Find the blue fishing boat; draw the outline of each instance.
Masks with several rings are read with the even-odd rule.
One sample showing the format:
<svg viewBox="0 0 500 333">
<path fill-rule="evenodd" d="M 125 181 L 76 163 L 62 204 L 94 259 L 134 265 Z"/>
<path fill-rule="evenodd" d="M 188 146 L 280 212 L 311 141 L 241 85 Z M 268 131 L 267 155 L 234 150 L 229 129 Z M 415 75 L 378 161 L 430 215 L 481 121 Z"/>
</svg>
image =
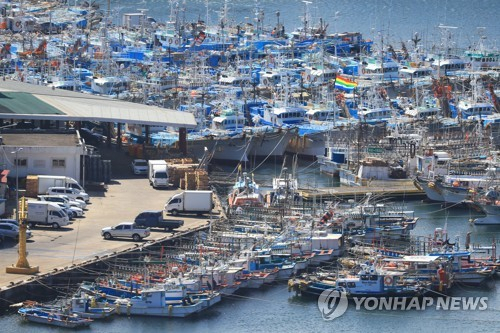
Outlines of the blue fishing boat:
<svg viewBox="0 0 500 333">
<path fill-rule="evenodd" d="M 423 296 L 428 290 L 425 286 L 425 282 L 420 282 L 410 279 L 405 272 L 400 272 L 384 270 L 374 265 L 362 264 L 361 268 L 357 274 L 353 275 L 343 272 L 339 272 L 335 274 L 330 274 L 328 278 L 311 276 L 307 279 L 297 279 L 289 281 L 289 287 L 302 294 L 319 295 L 324 291 L 328 289 L 333 289 L 347 293 L 347 297 L 416 297 Z"/>
<path fill-rule="evenodd" d="M 41 307 L 33 306 L 34 307 L 28 306 L 19 309 L 18 312 L 24 320 L 53 326 L 73 328 L 84 327 L 91 325 L 92 319 L 82 318 L 76 315 L 72 315 L 64 314 L 54 309 L 49 309 Z"/>
</svg>

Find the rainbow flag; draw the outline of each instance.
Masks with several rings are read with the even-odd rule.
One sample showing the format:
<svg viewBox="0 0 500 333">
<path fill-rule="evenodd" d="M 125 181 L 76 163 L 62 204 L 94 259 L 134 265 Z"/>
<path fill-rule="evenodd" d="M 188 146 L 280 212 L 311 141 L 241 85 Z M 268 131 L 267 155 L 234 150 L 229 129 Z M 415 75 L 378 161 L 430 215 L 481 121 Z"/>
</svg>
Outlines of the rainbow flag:
<svg viewBox="0 0 500 333">
<path fill-rule="evenodd" d="M 336 77 L 335 84 L 335 88 L 337 88 L 346 91 L 351 91 L 359 85 L 355 82 L 343 77 L 339 75 Z"/>
</svg>

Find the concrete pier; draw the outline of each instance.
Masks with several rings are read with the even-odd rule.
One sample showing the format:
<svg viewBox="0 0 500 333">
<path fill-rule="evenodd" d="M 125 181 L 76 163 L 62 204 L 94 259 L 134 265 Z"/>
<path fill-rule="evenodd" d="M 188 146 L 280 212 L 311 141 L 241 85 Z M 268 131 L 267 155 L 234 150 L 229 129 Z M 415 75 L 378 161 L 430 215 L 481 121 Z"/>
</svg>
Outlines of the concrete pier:
<svg viewBox="0 0 500 333">
<path fill-rule="evenodd" d="M 28 299 L 30 294 L 36 295 L 36 290 L 56 279 L 72 276 L 71 272 L 83 267 L 98 268 L 101 259 L 108 258 L 174 239 L 209 227 L 210 222 L 221 217 L 218 205 L 213 213 L 201 216 L 189 215 L 174 217 L 184 220 L 184 226 L 172 232 L 167 232 L 160 229 L 152 229 L 151 236 L 139 242 L 123 239 L 104 240 L 100 233 L 103 227 L 112 226 L 124 221 L 133 221 L 136 215 L 145 210 L 162 210 L 166 201 L 174 194 L 182 190 L 176 188 L 165 190 L 153 189 L 145 176 L 134 176 L 130 170 L 130 158 L 121 151 L 110 148 L 102 154 L 112 154 L 113 180 L 106 190 L 88 191 L 91 198 L 84 217 L 75 219 L 71 225 L 58 229 L 47 227 L 36 227 L 32 229 L 33 237 L 27 241 L 28 260 L 31 265 L 39 266 L 40 272 L 34 275 L 6 274 L 6 268 L 16 264 L 18 257 L 18 244 L 12 241 L 7 241 L 0 245 L 0 308 Z M 9 206 L 16 206 L 13 199 Z"/>
</svg>

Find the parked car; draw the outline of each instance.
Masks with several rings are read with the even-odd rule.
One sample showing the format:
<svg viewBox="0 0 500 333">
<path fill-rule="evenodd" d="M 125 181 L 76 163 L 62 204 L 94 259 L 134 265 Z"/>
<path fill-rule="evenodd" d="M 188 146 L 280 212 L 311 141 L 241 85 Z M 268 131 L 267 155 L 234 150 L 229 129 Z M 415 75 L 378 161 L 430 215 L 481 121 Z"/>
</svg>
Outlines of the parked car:
<svg viewBox="0 0 500 333">
<path fill-rule="evenodd" d="M 139 241 L 149 236 L 150 234 L 150 228 L 143 228 L 139 227 L 133 222 L 124 222 L 112 227 L 106 227 L 101 230 L 101 234 L 105 239 L 109 240 L 116 237 L 119 238 L 131 238 L 135 241 Z"/>
<path fill-rule="evenodd" d="M 89 202 L 89 195 L 86 193 L 74 188 L 60 187 L 49 187 L 46 193 L 48 195 L 65 195 L 71 199 L 72 200 L 76 199 L 81 200 L 85 202 Z"/>
<path fill-rule="evenodd" d="M 148 173 L 148 163 L 146 160 L 142 159 L 134 159 L 131 163 L 131 168 L 133 173 L 137 175 L 146 174 Z"/>
<path fill-rule="evenodd" d="M 19 226 L 19 224 L 17 220 L 15 219 L 9 219 L 5 218 L 7 219 L 0 219 L 0 223 L 9 223 L 14 225 Z"/>
<path fill-rule="evenodd" d="M 73 206 L 69 206 L 64 203 L 58 202 L 55 203 L 65 209 L 66 212 L 70 218 L 81 217 L 84 215 L 83 211 L 81 208 Z"/>
<path fill-rule="evenodd" d="M 83 209 L 85 209 L 87 205 L 85 201 L 77 199 L 71 200 L 68 196 L 64 195 L 39 195 L 38 198 L 39 201 L 44 201 L 57 202 L 64 203 L 70 206 L 74 206 Z"/>
<path fill-rule="evenodd" d="M 2 235 L 4 239 L 5 238 L 10 238 L 14 240 L 18 240 L 19 238 L 19 227 L 13 224 L 9 223 L 0 223 L 0 235 Z M 26 238 L 28 239 L 32 237 L 32 235 L 31 230 L 27 229 L 26 232 Z"/>
</svg>

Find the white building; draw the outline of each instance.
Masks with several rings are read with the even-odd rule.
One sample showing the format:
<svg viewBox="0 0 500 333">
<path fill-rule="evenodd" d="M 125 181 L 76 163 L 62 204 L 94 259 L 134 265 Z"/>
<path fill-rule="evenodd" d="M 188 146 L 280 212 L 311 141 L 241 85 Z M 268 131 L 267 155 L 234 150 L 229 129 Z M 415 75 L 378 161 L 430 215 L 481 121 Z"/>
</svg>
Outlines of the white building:
<svg viewBox="0 0 500 333">
<path fill-rule="evenodd" d="M 61 132 L 51 131 L 41 133 L 22 131 L 5 131 L 1 134 L 2 142 L 0 146 L 0 162 L 2 169 L 6 169 L 10 170 L 10 177 L 16 177 L 16 155 L 17 157 L 17 173 L 19 178 L 23 178 L 29 175 L 58 175 L 71 177 L 81 182 L 82 169 L 81 167 L 85 148 L 77 132 L 73 130 Z"/>
</svg>

